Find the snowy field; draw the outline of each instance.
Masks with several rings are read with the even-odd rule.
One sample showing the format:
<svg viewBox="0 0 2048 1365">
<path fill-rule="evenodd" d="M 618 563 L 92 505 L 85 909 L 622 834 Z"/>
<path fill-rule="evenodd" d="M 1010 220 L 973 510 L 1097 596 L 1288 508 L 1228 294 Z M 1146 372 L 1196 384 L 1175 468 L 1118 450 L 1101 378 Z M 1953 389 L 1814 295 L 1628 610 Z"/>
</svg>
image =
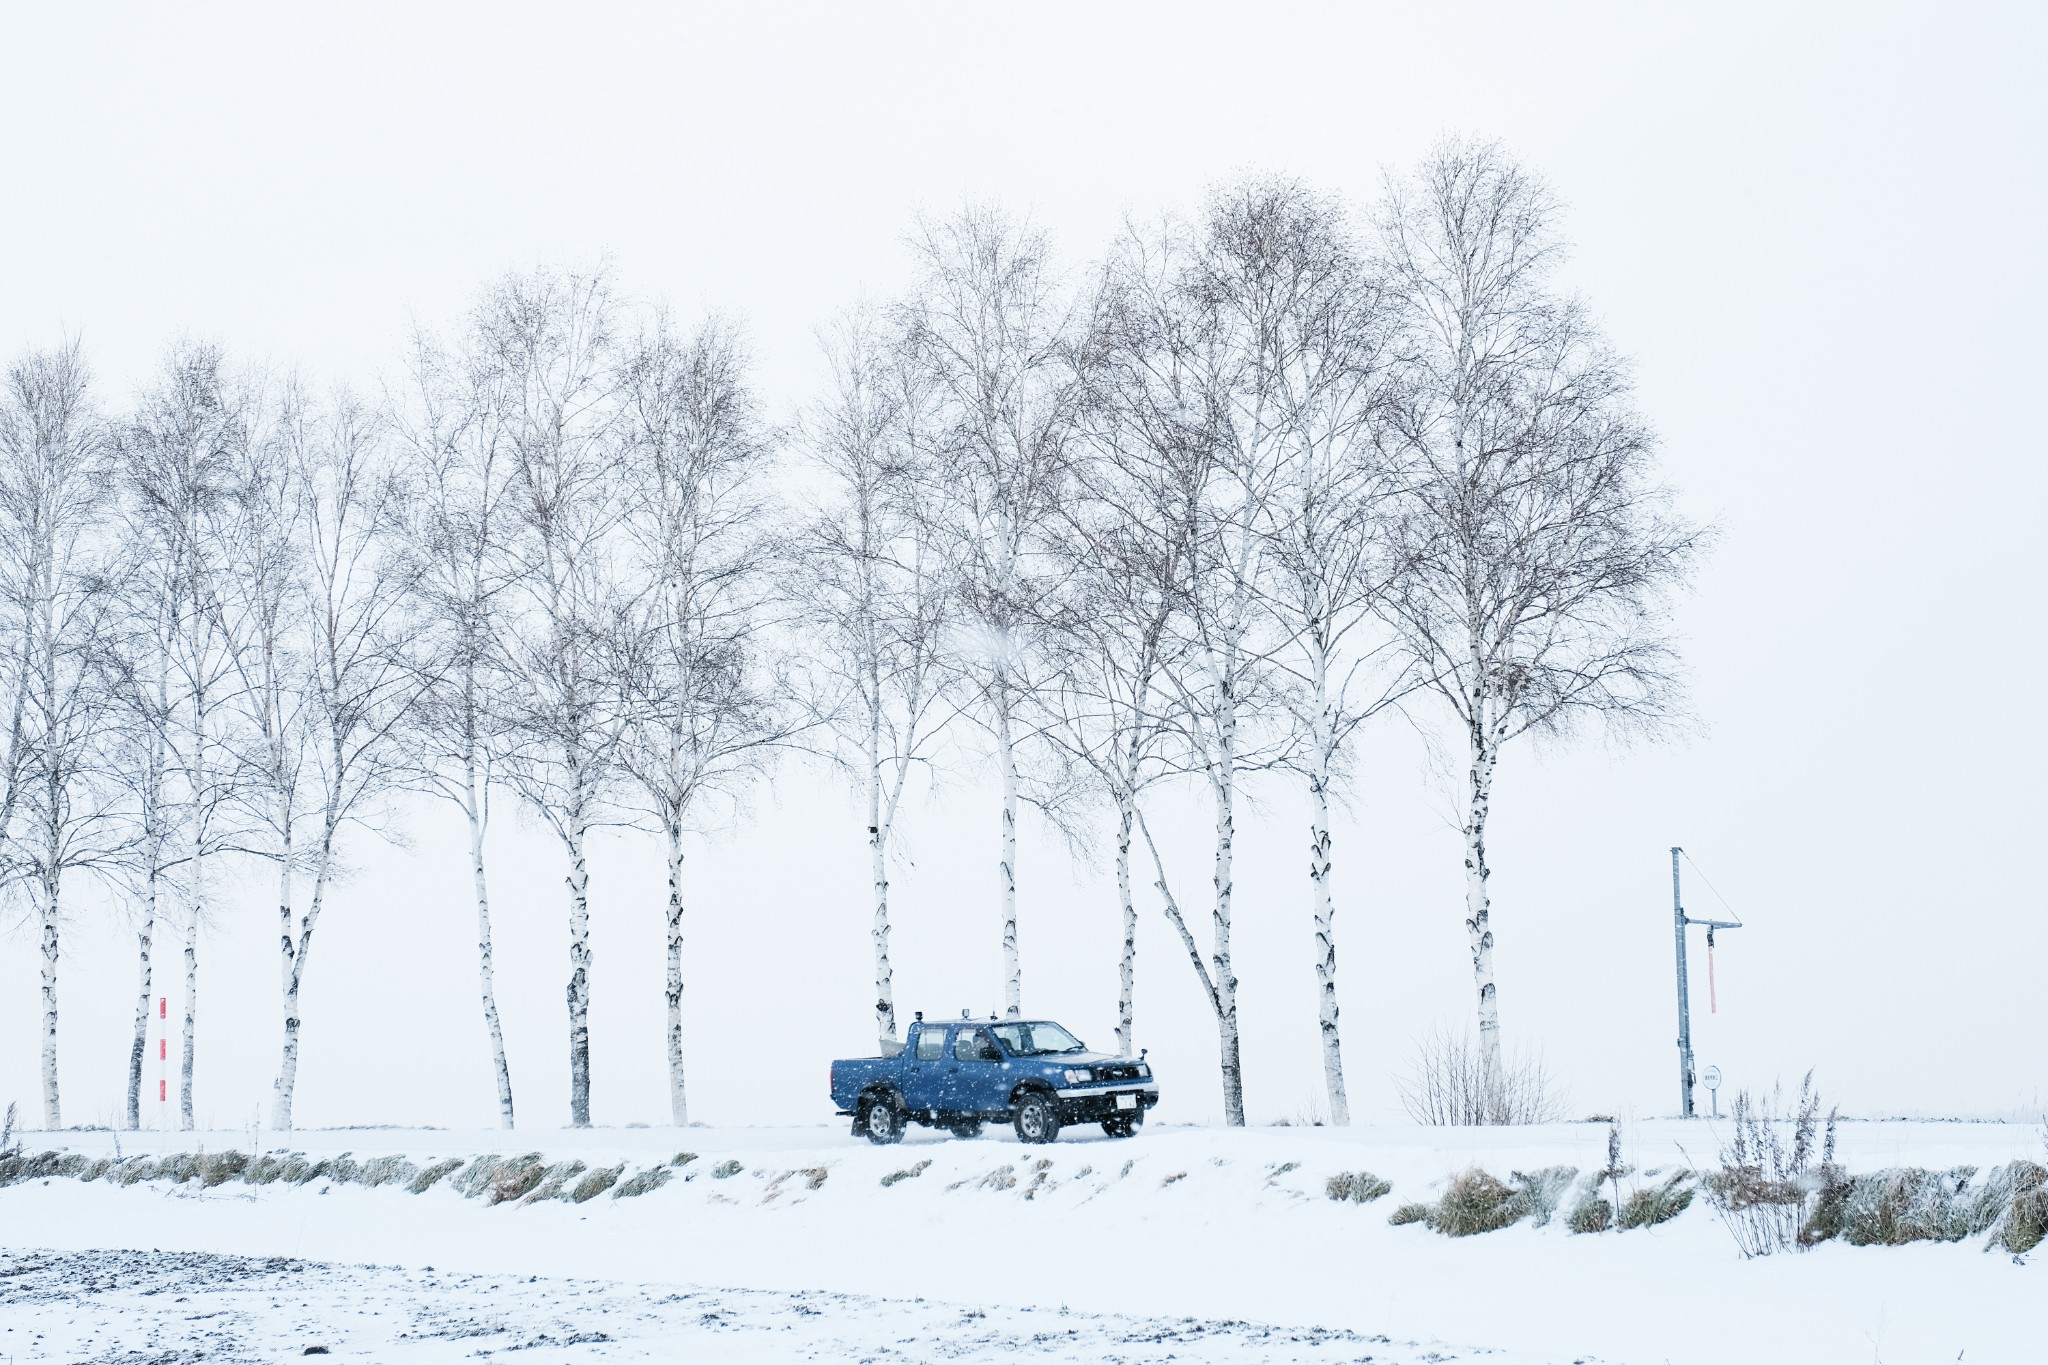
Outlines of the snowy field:
<svg viewBox="0 0 2048 1365">
<path fill-rule="evenodd" d="M 1166 1319 L 799 1291 L 694 1288 L 526 1276 L 491 1276 L 188 1253 L 98 1251 L 19 1257 L 7 1265 L 8 1350 L 21 1350 L 17 1358 L 96 1361 L 272 1360 L 305 1355 L 310 1346 L 334 1360 L 432 1365 L 507 1355 L 515 1361 L 993 1361 L 1025 1356 L 1052 1362 L 1372 1361 L 1388 1365 L 1480 1359 L 1507 1365 L 1536 1356 L 1445 1349 L 1351 1332 L 1186 1318 Z"/>
<path fill-rule="evenodd" d="M 442 1184 L 424 1193 L 336 1184 L 114 1184 L 51 1178 L 0 1189 L 0 1355 L 16 1362 L 275 1361 L 319 1345 L 340 1360 L 549 1362 L 675 1360 L 1367 1361 L 1622 1362 L 2038 1362 L 2048 1358 L 2042 1268 L 1969 1242 L 1866 1249 L 1831 1243 L 1805 1254 L 1745 1262 L 1703 1201 L 1659 1228 L 1596 1236 L 1525 1226 L 1458 1240 L 1385 1218 L 1399 1201 L 1431 1198 L 1457 1170 L 1602 1164 L 1606 1127 L 1577 1124 L 1506 1130 L 1152 1129 L 1125 1143 L 1072 1132 L 1052 1148 L 1024 1148 L 1002 1130 L 969 1142 L 919 1133 L 898 1148 L 874 1148 L 833 1128 L 480 1133 L 388 1130 L 209 1134 L 123 1138 L 121 1152 L 272 1149 L 413 1159 L 527 1152 L 633 1169 L 696 1153 L 669 1184 L 633 1198 L 491 1206 Z M 1853 1122 L 1842 1127 L 1841 1157 L 1853 1171 L 1899 1164 L 1982 1167 L 2044 1153 L 2038 1126 Z M 1713 1161 L 1713 1125 L 1652 1122 L 1624 1126 L 1626 1160 L 1645 1171 Z M 1368 1169 L 1393 1183 L 1391 1195 L 1365 1206 L 1327 1200 L 1329 1175 Z M 114 1134 L 69 1133 L 23 1145 L 111 1156 Z"/>
</svg>

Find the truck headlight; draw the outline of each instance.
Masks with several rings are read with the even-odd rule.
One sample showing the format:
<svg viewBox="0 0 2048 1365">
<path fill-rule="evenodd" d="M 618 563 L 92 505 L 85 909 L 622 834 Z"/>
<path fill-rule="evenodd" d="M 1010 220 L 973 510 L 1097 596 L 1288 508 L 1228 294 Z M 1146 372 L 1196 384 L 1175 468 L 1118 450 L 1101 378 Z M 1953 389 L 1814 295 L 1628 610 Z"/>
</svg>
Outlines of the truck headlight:
<svg viewBox="0 0 2048 1365">
<path fill-rule="evenodd" d="M 1141 1062 L 1136 1068 L 1138 1078 L 1143 1079 L 1149 1079 L 1152 1073 L 1150 1072 L 1149 1065 Z"/>
<path fill-rule="evenodd" d="M 1093 1080 L 1093 1073 L 1086 1069 L 1069 1069 L 1064 1072 L 1066 1083 L 1071 1084 L 1083 1084 Z"/>
</svg>

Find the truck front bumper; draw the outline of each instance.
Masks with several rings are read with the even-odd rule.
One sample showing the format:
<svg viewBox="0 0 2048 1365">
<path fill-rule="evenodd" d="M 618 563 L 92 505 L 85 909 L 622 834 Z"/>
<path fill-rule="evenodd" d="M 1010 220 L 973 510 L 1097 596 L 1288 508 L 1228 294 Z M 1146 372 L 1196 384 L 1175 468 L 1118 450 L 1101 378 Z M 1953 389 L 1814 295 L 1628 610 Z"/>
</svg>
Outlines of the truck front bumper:
<svg viewBox="0 0 2048 1365">
<path fill-rule="evenodd" d="M 1063 1122 L 1081 1122 L 1098 1121 L 1122 1114 L 1141 1115 L 1159 1102 L 1160 1093 L 1156 1084 L 1105 1084 L 1056 1090 Z"/>
</svg>

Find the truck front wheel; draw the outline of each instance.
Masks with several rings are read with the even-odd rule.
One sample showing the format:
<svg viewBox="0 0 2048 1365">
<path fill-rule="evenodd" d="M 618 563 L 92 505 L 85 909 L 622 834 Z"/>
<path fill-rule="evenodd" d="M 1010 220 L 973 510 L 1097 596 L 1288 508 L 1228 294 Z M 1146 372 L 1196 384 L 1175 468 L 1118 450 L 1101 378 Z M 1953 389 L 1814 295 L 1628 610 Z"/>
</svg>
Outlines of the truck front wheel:
<svg viewBox="0 0 2048 1365">
<path fill-rule="evenodd" d="M 856 1126 L 859 1132 L 875 1145 L 890 1145 L 901 1141 L 904 1133 L 904 1118 L 891 1098 L 883 1096 L 862 1101 Z"/>
<path fill-rule="evenodd" d="M 1052 1096 L 1035 1092 L 1021 1096 L 1014 1112 L 1013 1124 L 1019 1140 L 1028 1144 L 1049 1143 L 1057 1140 L 1061 1125 L 1058 1107 Z"/>
</svg>

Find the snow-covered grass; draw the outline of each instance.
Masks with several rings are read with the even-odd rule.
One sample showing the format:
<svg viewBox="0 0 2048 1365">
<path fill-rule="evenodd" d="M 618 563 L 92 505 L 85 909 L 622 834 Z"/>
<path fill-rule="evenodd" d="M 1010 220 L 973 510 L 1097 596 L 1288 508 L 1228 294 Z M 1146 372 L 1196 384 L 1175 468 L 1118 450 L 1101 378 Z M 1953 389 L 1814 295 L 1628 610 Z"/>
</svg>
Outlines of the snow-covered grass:
<svg viewBox="0 0 2048 1365">
<path fill-rule="evenodd" d="M 973 1141 L 918 1134 L 897 1148 L 874 1148 L 834 1126 L 799 1129 L 641 1129 L 503 1133 L 403 1130 L 119 1135 L 121 1154 L 300 1153 L 306 1165 L 386 1173 L 376 1189 L 331 1178 L 250 1184 L 247 1179 L 117 1182 L 41 1177 L 0 1190 L 0 1247 L 9 1252 L 127 1248 L 438 1268 L 440 1274 L 528 1275 L 632 1285 L 863 1295 L 993 1310 L 1060 1309 L 1127 1318 L 1225 1318 L 1513 1351 L 1512 1360 L 1731 1361 L 2040 1361 L 2041 1268 L 1971 1241 L 1875 1249 L 1832 1242 L 1805 1253 L 1746 1262 L 1704 1198 L 1663 1222 L 1593 1235 L 1572 1233 L 1565 1214 L 1454 1239 L 1387 1217 L 1404 1202 L 1438 1205 L 1464 1172 L 1598 1171 L 1607 1164 L 1605 1125 L 1561 1124 L 1519 1129 L 1149 1129 L 1127 1142 L 1073 1132 L 1052 1147 L 1025 1147 L 997 1130 Z M 1995 1165 L 2043 1156 L 2038 1127 L 1930 1123 L 1842 1124 L 1836 1159 L 1850 1171 Z M 1623 1125 L 1624 1199 L 1714 1162 L 1718 1136 L 1709 1122 Z M 23 1134 L 23 1149 L 112 1160 L 116 1134 Z M 465 1198 L 462 1177 L 483 1154 L 500 1159 L 474 1197 Z M 19 1329 L 23 1308 L 0 1293 L 0 1325 Z M 1359 1181 L 1376 1177 L 1390 1193 L 1361 1203 Z"/>
</svg>

